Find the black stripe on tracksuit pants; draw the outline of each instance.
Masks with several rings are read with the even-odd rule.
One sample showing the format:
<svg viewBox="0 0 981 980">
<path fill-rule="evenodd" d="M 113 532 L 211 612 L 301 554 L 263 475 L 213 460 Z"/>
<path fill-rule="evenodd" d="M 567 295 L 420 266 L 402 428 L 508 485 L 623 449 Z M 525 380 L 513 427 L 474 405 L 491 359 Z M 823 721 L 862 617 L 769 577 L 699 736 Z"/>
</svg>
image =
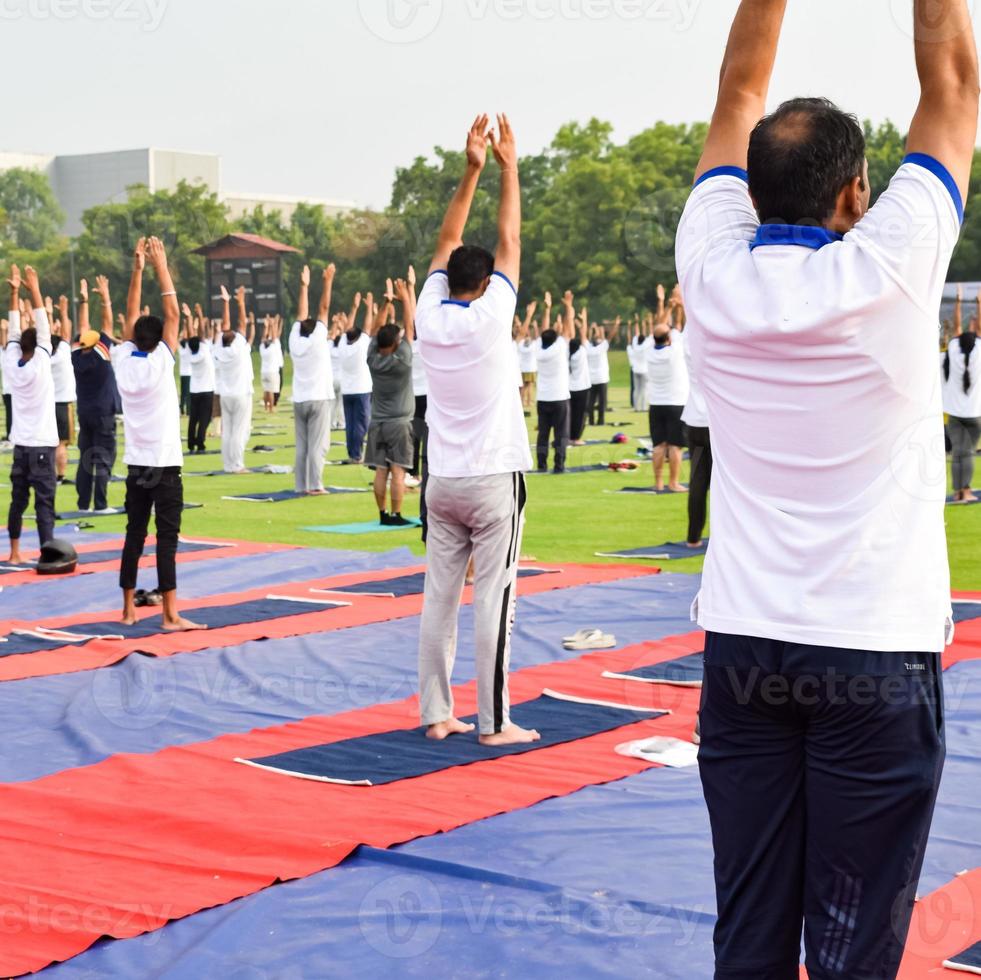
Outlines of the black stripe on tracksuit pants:
<svg viewBox="0 0 981 980">
<path fill-rule="evenodd" d="M 494 720 L 495 732 L 501 732 L 503 725 L 503 692 L 505 684 L 505 655 L 513 621 L 512 610 L 515 584 L 513 575 L 505 589 L 502 600 L 494 679 Z M 514 473 L 514 494 L 515 506 L 512 521 L 512 533 L 505 564 L 505 570 L 517 564 L 521 527 L 521 520 L 526 502 L 526 490 L 524 476 L 519 473 Z"/>
</svg>

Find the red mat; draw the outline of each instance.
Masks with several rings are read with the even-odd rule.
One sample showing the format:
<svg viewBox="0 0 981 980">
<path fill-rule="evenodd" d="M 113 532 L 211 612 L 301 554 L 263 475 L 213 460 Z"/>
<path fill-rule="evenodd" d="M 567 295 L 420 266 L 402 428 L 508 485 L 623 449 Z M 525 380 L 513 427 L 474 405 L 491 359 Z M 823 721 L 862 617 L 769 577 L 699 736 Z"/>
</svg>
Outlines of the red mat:
<svg viewBox="0 0 981 980">
<path fill-rule="evenodd" d="M 29 583 L 62 581 L 83 575 L 118 570 L 123 546 L 123 538 L 116 541 L 104 541 L 97 543 L 86 543 L 75 548 L 78 554 L 108 550 L 118 546 L 120 556 L 110 560 L 78 566 L 74 572 L 68 575 L 50 576 L 40 576 L 33 570 L 10 573 L 0 577 L 0 583 L 4 588 Z M 211 559 L 241 557 L 249 555 L 297 550 L 299 546 L 244 541 L 211 539 L 196 536 L 182 540 L 219 546 L 221 550 L 212 550 L 177 553 L 176 560 L 178 564 Z M 144 555 L 139 562 L 139 568 L 155 566 L 155 555 Z M 24 560 L 35 561 L 39 552 L 28 552 Z M 147 537 L 147 545 L 155 544 L 155 536 Z"/>
<path fill-rule="evenodd" d="M 37 652 L 0 658 L 0 682 L 96 669 L 116 663 L 136 651 L 160 657 L 176 654 L 228 647 L 259 639 L 277 639 L 371 624 L 419 615 L 423 606 L 421 594 L 395 598 L 355 595 L 311 596 L 310 588 L 325 588 L 378 579 L 377 573 L 359 572 L 333 577 L 259 588 L 242 592 L 180 601 L 181 610 L 259 599 L 271 594 L 350 602 L 348 607 L 326 609 L 313 607 L 309 614 L 203 631 L 164 633 L 143 639 L 97 640 Z M 637 578 L 658 573 L 658 569 L 619 565 L 556 565 L 557 573 L 519 579 L 519 597 L 579 586 Z M 54 627 L 84 627 L 86 623 L 113 620 L 119 609 L 37 621 L 0 621 L 0 636 L 16 628 Z M 424 570 L 424 565 L 390 573 L 391 578 Z M 142 619 L 159 614 L 156 608 L 139 610 Z M 463 604 L 471 602 L 472 589 L 464 591 Z"/>
</svg>

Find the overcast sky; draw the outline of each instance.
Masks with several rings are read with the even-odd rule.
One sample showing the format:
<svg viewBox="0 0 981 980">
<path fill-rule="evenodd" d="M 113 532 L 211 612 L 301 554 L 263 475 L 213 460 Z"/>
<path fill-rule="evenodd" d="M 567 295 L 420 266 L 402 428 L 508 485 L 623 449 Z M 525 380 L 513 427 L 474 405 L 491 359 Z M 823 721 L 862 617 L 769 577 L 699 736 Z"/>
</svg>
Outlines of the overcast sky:
<svg viewBox="0 0 981 980">
<path fill-rule="evenodd" d="M 598 117 L 611 121 L 621 139 L 658 120 L 687 121 L 708 117 L 735 0 L 131 0 L 0 0 L 8 90 L 0 150 L 66 153 L 154 146 L 221 153 L 225 190 L 319 196 L 378 206 L 387 202 L 394 169 L 438 145 L 457 146 L 477 111 L 509 111 L 523 152 L 540 150 L 563 122 Z M 908 23 L 911 0 L 823 0 L 791 3 L 772 98 L 823 93 L 863 117 L 909 123 L 917 93 Z"/>
</svg>

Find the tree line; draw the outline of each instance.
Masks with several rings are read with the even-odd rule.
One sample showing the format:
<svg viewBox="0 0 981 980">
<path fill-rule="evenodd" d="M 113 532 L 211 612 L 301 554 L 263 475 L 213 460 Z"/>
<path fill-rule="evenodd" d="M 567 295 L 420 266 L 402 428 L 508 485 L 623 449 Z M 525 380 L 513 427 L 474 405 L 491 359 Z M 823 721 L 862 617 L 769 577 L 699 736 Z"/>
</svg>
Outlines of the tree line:
<svg viewBox="0 0 981 980">
<path fill-rule="evenodd" d="M 191 303 L 204 300 L 204 261 L 191 251 L 234 230 L 255 233 L 292 245 L 300 253 L 286 257 L 284 272 L 288 316 L 295 298 L 300 266 L 337 262 L 336 305 L 344 309 L 356 291 L 380 291 L 387 276 L 402 275 L 410 263 L 425 272 L 446 205 L 462 173 L 463 149 L 436 148 L 431 158 L 420 157 L 395 172 L 389 205 L 380 211 L 358 210 L 331 217 L 319 206 L 301 204 L 286 222 L 280 212 L 258 208 L 234 222 L 214 192 L 182 182 L 175 190 L 152 192 L 142 186 L 130 187 L 127 200 L 97 205 L 84 213 L 82 234 L 71 240 L 60 233 L 63 216 L 45 174 L 16 168 L 0 174 L 0 253 L 6 263 L 33 264 L 50 293 L 72 295 L 70 270 L 73 257 L 76 278 L 107 274 L 120 298 L 128 280 L 131 250 L 139 235 L 152 232 L 166 243 L 180 298 Z M 705 136 L 707 124 L 656 124 L 621 143 L 614 142 L 610 123 L 596 120 L 563 125 L 545 151 L 522 158 L 523 248 L 520 302 L 570 288 L 596 321 L 655 308 L 657 283 L 674 283 L 674 236 Z M 950 280 L 981 279 L 981 214 L 970 205 L 981 188 L 981 153 L 975 154 L 963 233 L 951 267 Z M 905 136 L 891 123 L 865 123 L 873 198 L 884 189 L 903 158 Z M 471 241 L 493 249 L 496 235 L 497 181 L 485 175 L 476 197 L 468 231 Z M 158 299 L 148 289 L 148 302 Z"/>
</svg>

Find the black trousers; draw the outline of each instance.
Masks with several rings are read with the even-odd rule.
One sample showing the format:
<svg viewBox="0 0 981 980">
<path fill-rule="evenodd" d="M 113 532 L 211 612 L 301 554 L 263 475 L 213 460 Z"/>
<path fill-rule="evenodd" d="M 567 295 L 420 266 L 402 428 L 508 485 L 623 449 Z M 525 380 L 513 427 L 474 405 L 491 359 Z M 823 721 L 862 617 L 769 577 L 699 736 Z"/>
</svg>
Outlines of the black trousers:
<svg viewBox="0 0 981 980">
<path fill-rule="evenodd" d="M 7 520 L 8 533 L 11 540 L 19 540 L 22 534 L 23 518 L 30 501 L 30 491 L 34 490 L 34 496 L 37 528 L 40 544 L 45 544 L 54 537 L 56 480 L 55 465 L 55 447 L 33 447 L 15 446 L 11 471 L 11 498 Z"/>
<path fill-rule="evenodd" d="M 941 654 L 888 653 L 809 646 L 782 641 L 707 633 L 700 718 L 699 768 L 712 829 L 719 917 L 715 930 L 716 980 L 797 980 L 802 927 L 810 980 L 892 980 L 898 974 L 945 755 Z"/>
<path fill-rule="evenodd" d="M 92 505 L 97 511 L 108 508 L 107 489 L 117 455 L 116 420 L 114 416 L 90 417 L 80 416 L 78 442 L 80 454 L 80 460 L 76 479 L 79 510 L 86 510 Z"/>
<path fill-rule="evenodd" d="M 687 426 L 687 432 L 691 458 L 688 504 L 688 543 L 695 543 L 701 540 L 707 517 L 707 502 L 712 472 L 712 457 L 709 428 L 705 427 L 697 427 Z"/>
<path fill-rule="evenodd" d="M 537 401 L 538 417 L 537 462 L 538 470 L 546 470 L 548 466 L 548 451 L 550 435 L 553 439 L 554 457 L 554 471 L 564 472 L 570 428 L 570 400 L 562 401 Z"/>
<path fill-rule="evenodd" d="M 190 411 L 191 394 L 190 393 L 190 375 L 180 375 L 180 413 L 183 415 L 188 415 Z"/>
<path fill-rule="evenodd" d="M 412 423 L 413 433 L 413 457 L 414 463 L 411 475 L 418 478 L 421 470 L 421 456 L 424 442 L 428 434 L 428 428 L 426 424 L 426 415 L 428 400 L 426 395 L 417 395 L 415 399 L 415 411 Z"/>
<path fill-rule="evenodd" d="M 122 589 L 136 589 L 138 567 L 145 545 L 151 512 L 155 512 L 157 585 L 158 591 L 167 592 L 176 590 L 176 556 L 183 509 L 183 486 L 180 466 L 167 468 L 130 466 L 126 484 L 127 529 L 121 562 L 119 584 Z"/>
<path fill-rule="evenodd" d="M 570 401 L 570 437 L 573 442 L 581 440 L 585 429 L 587 409 L 591 394 L 591 389 L 585 389 L 580 391 L 572 391 Z"/>
<path fill-rule="evenodd" d="M 13 418 L 12 401 L 12 396 L 9 394 L 4 394 L 3 398 L 5 410 L 5 439 L 9 441 Z"/>
<path fill-rule="evenodd" d="M 214 391 L 191 393 L 190 398 L 190 412 L 188 426 L 188 448 L 191 452 L 205 449 L 205 437 L 212 418 L 214 397 Z"/>
<path fill-rule="evenodd" d="M 608 383 L 594 384 L 590 389 L 589 396 L 588 417 L 590 425 L 605 425 L 608 396 Z"/>
</svg>

